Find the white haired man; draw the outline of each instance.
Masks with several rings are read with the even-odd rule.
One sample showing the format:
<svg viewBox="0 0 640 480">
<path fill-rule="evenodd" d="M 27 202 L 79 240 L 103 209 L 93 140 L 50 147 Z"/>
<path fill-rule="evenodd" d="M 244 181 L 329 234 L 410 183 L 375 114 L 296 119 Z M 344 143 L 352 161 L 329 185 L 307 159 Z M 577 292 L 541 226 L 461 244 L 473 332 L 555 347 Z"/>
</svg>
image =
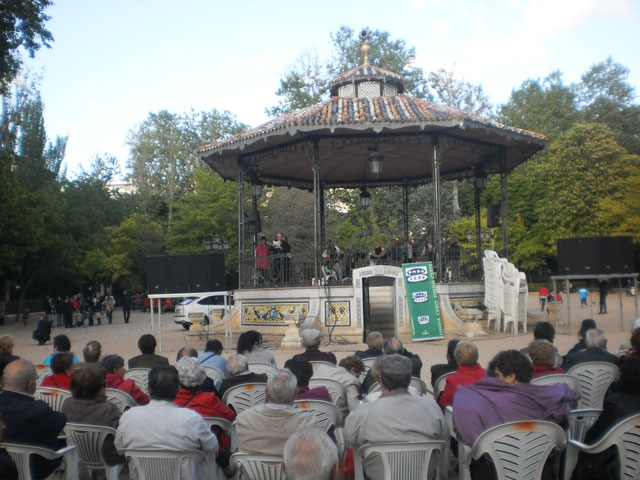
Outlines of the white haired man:
<svg viewBox="0 0 640 480">
<path fill-rule="evenodd" d="M 383 356 L 378 362 L 380 373 L 382 394 L 379 399 L 362 405 L 349 414 L 345 421 L 344 434 L 346 445 L 355 451 L 366 444 L 377 443 L 410 442 L 434 440 L 448 440 L 449 430 L 442 411 L 433 399 L 411 395 L 408 390 L 411 380 L 412 365 L 410 359 L 398 354 Z M 380 480 L 384 479 L 382 462 L 379 456 L 373 455 L 363 460 L 366 476 L 372 480 Z"/>
<path fill-rule="evenodd" d="M 285 444 L 283 458 L 283 465 L 287 480 L 334 480 L 338 478 L 338 451 L 336 446 L 326 433 L 316 428 L 309 428 L 293 433 Z"/>
<path fill-rule="evenodd" d="M 265 404 L 255 406 L 244 411 L 237 416 L 236 421 L 239 449 L 243 452 L 272 455 L 282 455 L 285 444 L 290 435 L 299 430 L 316 427 L 316 416 L 293 406 L 297 391 L 297 379 L 289 370 L 283 369 L 269 377 L 266 389 L 267 400 Z"/>
<path fill-rule="evenodd" d="M 305 347 L 305 352 L 292 356 L 293 360 L 320 361 L 331 363 L 335 365 L 337 364 L 337 360 L 335 356 L 332 352 L 324 352 L 319 349 L 322 338 L 322 334 L 318 329 L 309 328 L 302 331 L 301 334 L 302 342 Z"/>
<path fill-rule="evenodd" d="M 607 340 L 605 332 L 598 328 L 594 328 L 587 331 L 585 335 L 585 344 L 587 348 L 584 350 L 570 354 L 566 357 L 562 367 L 566 371 L 580 363 L 598 361 L 611 363 L 618 365 L 620 361 L 619 357 L 608 352 L 606 348 Z"/>
</svg>

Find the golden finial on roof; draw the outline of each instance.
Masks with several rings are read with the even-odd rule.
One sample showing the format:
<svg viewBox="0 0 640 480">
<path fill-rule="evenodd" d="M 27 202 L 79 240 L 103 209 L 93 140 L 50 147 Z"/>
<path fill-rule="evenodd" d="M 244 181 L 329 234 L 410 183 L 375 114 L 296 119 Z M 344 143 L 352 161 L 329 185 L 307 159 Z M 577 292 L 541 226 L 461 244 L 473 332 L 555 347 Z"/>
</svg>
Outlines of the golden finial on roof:
<svg viewBox="0 0 640 480">
<path fill-rule="evenodd" d="M 362 30 L 360 34 L 361 42 L 361 46 L 360 48 L 364 56 L 363 63 L 364 66 L 369 66 L 368 55 L 371 49 L 371 45 L 369 41 L 371 37 L 371 33 L 368 27 L 367 27 Z"/>
</svg>

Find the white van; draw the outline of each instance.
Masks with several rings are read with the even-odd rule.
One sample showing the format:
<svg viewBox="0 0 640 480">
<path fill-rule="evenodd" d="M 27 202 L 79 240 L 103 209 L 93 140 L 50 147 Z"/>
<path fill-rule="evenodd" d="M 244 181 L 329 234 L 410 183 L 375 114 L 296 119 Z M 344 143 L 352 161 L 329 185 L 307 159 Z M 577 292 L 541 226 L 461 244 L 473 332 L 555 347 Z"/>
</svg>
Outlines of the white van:
<svg viewBox="0 0 640 480">
<path fill-rule="evenodd" d="M 182 325 L 188 331 L 192 323 L 189 319 L 193 317 L 205 316 L 202 325 L 210 324 L 211 318 L 221 318 L 225 312 L 225 295 L 195 295 L 187 298 L 175 306 L 175 310 L 173 318 L 174 323 Z M 228 308 L 233 305 L 233 297 L 230 296 Z"/>
</svg>

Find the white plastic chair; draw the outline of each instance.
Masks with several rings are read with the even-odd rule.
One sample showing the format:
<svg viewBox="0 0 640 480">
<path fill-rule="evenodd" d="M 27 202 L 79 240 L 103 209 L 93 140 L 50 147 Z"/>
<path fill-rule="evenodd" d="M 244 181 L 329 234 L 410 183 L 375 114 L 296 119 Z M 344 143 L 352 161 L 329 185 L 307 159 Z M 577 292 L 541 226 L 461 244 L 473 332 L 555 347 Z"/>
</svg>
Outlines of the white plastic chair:
<svg viewBox="0 0 640 480">
<path fill-rule="evenodd" d="M 260 374 L 264 373 L 270 376 L 278 372 L 279 369 L 271 363 L 257 362 L 249 362 L 248 365 L 248 370 L 254 373 Z"/>
<path fill-rule="evenodd" d="M 51 375 L 52 373 L 51 367 L 48 365 L 41 364 L 37 365 L 33 365 L 36 370 L 37 377 L 36 380 L 36 386 L 40 386 L 42 382 L 45 377 Z"/>
<path fill-rule="evenodd" d="M 223 429 L 230 439 L 230 452 L 233 453 L 237 451 L 238 447 L 238 439 L 235 424 L 223 418 L 217 417 L 203 417 L 203 419 L 209 428 L 210 430 L 213 426 L 217 426 Z"/>
<path fill-rule="evenodd" d="M 206 366 L 202 366 L 208 378 L 212 380 L 216 386 L 226 378 L 224 373 L 219 369 L 215 367 L 210 366 Z"/>
<path fill-rule="evenodd" d="M 105 395 L 107 400 L 115 405 L 121 413 L 122 413 L 130 408 L 137 406 L 137 404 L 133 397 L 126 392 L 117 389 L 111 388 L 105 388 Z"/>
<path fill-rule="evenodd" d="M 18 478 L 21 480 L 30 480 L 36 477 L 31 471 L 30 455 L 38 455 L 48 460 L 64 457 L 66 466 L 65 471 L 65 478 L 68 480 L 78 480 L 78 468 L 77 470 L 78 461 L 77 450 L 75 446 L 69 446 L 55 451 L 44 447 L 21 444 L 6 443 L 0 444 L 0 449 L 5 449 L 15 464 L 18 472 Z"/>
<path fill-rule="evenodd" d="M 243 411 L 256 405 L 265 403 L 266 399 L 266 395 L 265 391 L 267 383 L 248 383 L 229 388 L 224 394 L 222 400 L 222 404 L 232 407 L 237 414 L 239 414 Z"/>
<path fill-rule="evenodd" d="M 579 442 L 583 442 L 587 431 L 590 429 L 597 420 L 602 412 L 600 409 L 578 409 L 576 410 L 571 410 L 568 416 L 568 438 Z M 565 470 L 564 468 L 565 479 L 568 480 L 576 465 L 578 453 L 575 448 L 567 448 L 565 459 Z"/>
<path fill-rule="evenodd" d="M 56 388 L 42 387 L 36 387 L 36 391 L 34 396 L 36 400 L 41 400 L 45 402 L 50 406 L 52 410 L 60 412 L 63 404 L 66 399 L 72 397 L 72 395 L 69 391 Z"/>
<path fill-rule="evenodd" d="M 435 400 L 438 401 L 438 398 L 440 395 L 444 390 L 446 385 L 446 381 L 447 377 L 457 372 L 454 372 L 456 371 L 452 372 L 446 373 L 437 378 L 434 384 L 434 390 L 433 395 Z"/>
<path fill-rule="evenodd" d="M 196 463 L 203 461 L 205 457 L 203 452 L 195 451 L 174 451 L 152 450 L 125 450 L 124 454 L 129 463 L 129 471 L 139 480 L 174 480 L 184 478 L 180 473 L 190 468 L 190 474 L 187 478 L 197 478 L 195 467 Z"/>
<path fill-rule="evenodd" d="M 364 480 L 363 460 L 372 455 L 379 455 L 384 473 L 384 480 L 425 480 L 429 478 L 429 468 L 431 462 L 436 469 L 434 478 L 441 478 L 440 471 L 441 465 L 444 461 L 446 442 L 434 440 L 433 441 L 385 443 L 364 445 L 354 452 L 354 472 L 356 480 Z M 431 461 L 434 452 L 438 452 L 440 457 L 436 463 Z"/>
<path fill-rule="evenodd" d="M 321 400 L 297 400 L 294 402 L 294 406 L 313 413 L 316 417 L 317 426 L 325 432 L 328 432 L 332 426 L 337 428 L 342 426 L 342 414 L 335 404 Z"/>
<path fill-rule="evenodd" d="M 420 392 L 421 395 L 425 395 L 428 391 L 428 389 L 426 383 L 419 378 L 417 377 L 412 377 L 410 385 Z"/>
<path fill-rule="evenodd" d="M 106 438 L 110 434 L 114 439 L 117 431 L 112 427 L 72 423 L 67 422 L 64 429 L 68 444 L 73 445 L 77 448 L 79 462 L 83 464 L 93 478 L 93 471 L 98 470 L 105 470 L 106 480 L 118 480 L 120 473 L 124 466 L 123 464 L 112 466 L 107 465 L 103 455 L 103 446 Z"/>
<path fill-rule="evenodd" d="M 591 408 L 602 409 L 603 405 L 604 397 L 611 383 L 619 377 L 620 373 L 619 368 L 614 364 L 607 362 L 586 362 L 575 365 L 567 373 L 577 378 L 579 382 L 579 390 L 582 395 L 578 402 L 578 409 L 584 409 Z"/>
<path fill-rule="evenodd" d="M 360 374 L 359 379 L 361 383 L 363 382 L 371 368 L 372 368 L 377 358 L 378 357 L 370 357 L 368 358 L 362 359 L 362 361 L 364 365 L 364 371 Z"/>
<path fill-rule="evenodd" d="M 346 389 L 344 385 L 337 380 L 329 378 L 316 377 L 312 377 L 309 381 L 309 387 L 310 389 L 315 387 L 322 386 L 326 387 L 330 394 L 334 405 L 338 405 L 341 401 L 342 402 L 346 403 Z"/>
<path fill-rule="evenodd" d="M 620 480 L 627 479 L 636 479 L 640 478 L 640 450 L 638 447 L 640 436 L 640 414 L 636 414 L 625 419 L 616 424 L 598 441 L 590 446 L 573 439 L 569 439 L 568 453 L 573 450 L 593 454 L 600 453 L 614 445 L 617 446 L 620 468 Z M 565 471 L 565 478 L 570 478 L 573 469 L 570 471 Z"/>
<path fill-rule="evenodd" d="M 148 395 L 149 394 L 148 387 L 148 376 L 151 369 L 147 368 L 131 368 L 124 373 L 123 378 L 133 380 L 140 390 L 144 393 Z"/>
<path fill-rule="evenodd" d="M 578 392 L 580 391 L 580 387 L 578 379 L 575 376 L 567 374 L 548 374 L 550 375 L 545 375 L 535 378 L 530 381 L 531 384 L 542 385 L 552 385 L 560 383 L 566 383 L 570 389 Z"/>
<path fill-rule="evenodd" d="M 467 476 L 470 458 L 477 460 L 485 454 L 489 455 L 496 469 L 498 480 L 529 479 L 541 480 L 544 465 L 547 458 L 554 448 L 559 450 L 563 449 L 566 443 L 566 432 L 559 426 L 551 421 L 532 421 L 510 422 L 488 429 L 480 435 L 471 449 L 470 455 L 460 459 L 460 469 L 465 469 Z"/>
<path fill-rule="evenodd" d="M 282 467 L 282 456 L 252 454 L 241 452 L 237 452 L 232 455 L 231 462 L 237 464 L 237 472 L 243 471 L 250 480 L 286 480 L 286 476 Z M 246 478 L 240 476 L 236 478 Z"/>
<path fill-rule="evenodd" d="M 336 365 L 330 362 L 324 361 L 310 361 L 310 363 L 312 366 L 314 370 L 319 366 L 331 367 L 336 368 Z"/>
</svg>

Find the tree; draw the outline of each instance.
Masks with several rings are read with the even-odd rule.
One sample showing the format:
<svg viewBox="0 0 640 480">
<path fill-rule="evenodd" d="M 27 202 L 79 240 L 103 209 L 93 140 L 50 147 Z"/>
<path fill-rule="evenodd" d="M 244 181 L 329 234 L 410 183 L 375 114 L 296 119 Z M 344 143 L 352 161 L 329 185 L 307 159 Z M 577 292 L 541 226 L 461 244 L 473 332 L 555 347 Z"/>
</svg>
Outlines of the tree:
<svg viewBox="0 0 640 480">
<path fill-rule="evenodd" d="M 43 46 L 50 48 L 50 44 L 53 40 L 53 36 L 45 27 L 46 22 L 51 18 L 44 14 L 45 9 L 54 3 L 50 0 L 4 0 L 0 6 L 0 94 L 6 94 L 9 83 L 16 77 L 22 63 L 19 52 L 21 47 L 33 58 L 36 51 Z"/>
<path fill-rule="evenodd" d="M 171 228 L 174 204 L 186 193 L 193 190 L 192 175 L 194 170 L 200 163 L 197 150 L 200 145 L 211 143 L 244 130 L 246 126 L 237 122 L 234 116 L 227 112 L 219 113 L 216 109 L 209 112 L 190 112 L 179 116 L 164 110 L 157 113 L 150 113 L 147 119 L 129 132 L 128 143 L 131 149 L 128 165 L 131 172 L 129 177 L 135 184 L 143 202 L 142 206 L 145 213 L 150 213 L 154 198 L 157 194 L 167 206 L 167 226 Z"/>
<path fill-rule="evenodd" d="M 428 81 L 430 92 L 430 96 L 436 103 L 449 106 L 481 115 L 488 116 L 492 114 L 492 106 L 481 85 L 473 85 L 467 82 L 461 81 L 454 78 L 453 72 L 441 68 L 429 74 Z"/>
</svg>

